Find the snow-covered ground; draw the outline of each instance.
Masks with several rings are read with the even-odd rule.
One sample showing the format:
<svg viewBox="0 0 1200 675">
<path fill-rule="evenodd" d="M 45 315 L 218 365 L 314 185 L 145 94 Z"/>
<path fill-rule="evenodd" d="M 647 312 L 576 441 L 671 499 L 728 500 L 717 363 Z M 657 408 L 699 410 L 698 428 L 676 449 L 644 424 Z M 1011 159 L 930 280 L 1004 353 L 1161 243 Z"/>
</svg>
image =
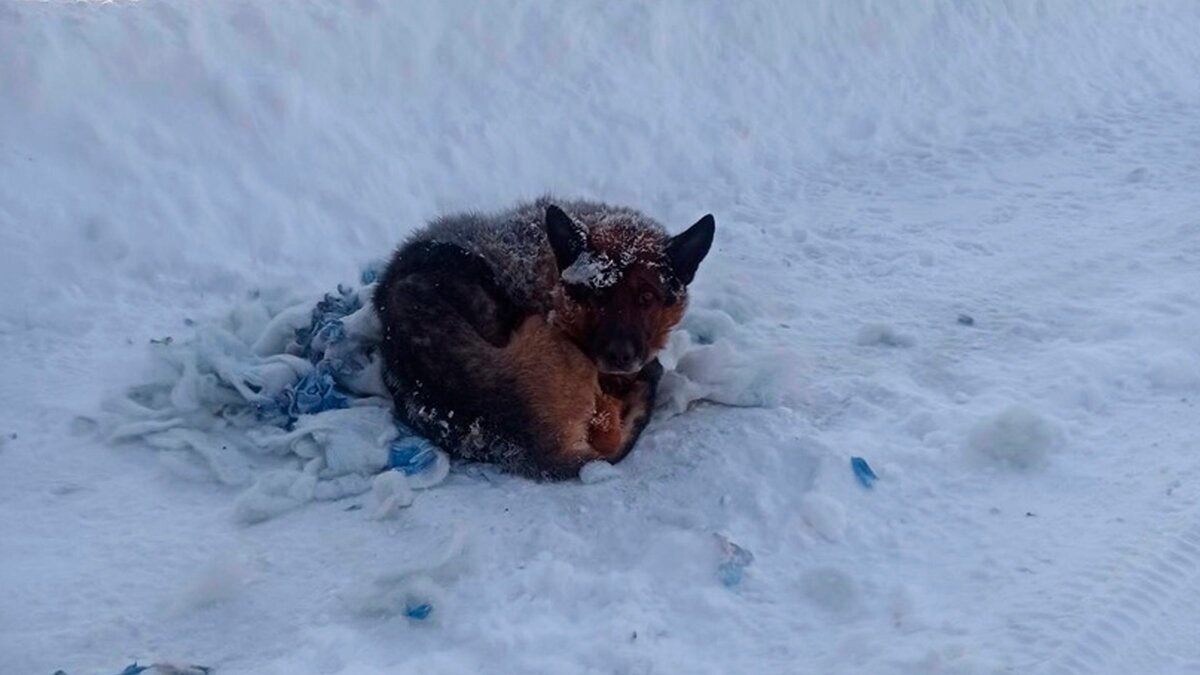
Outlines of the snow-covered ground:
<svg viewBox="0 0 1200 675">
<path fill-rule="evenodd" d="M 1200 673 L 1200 40 L 1200 6 L 1193 2 L 665 2 L 146 2 L 108 4 L 10 1 L 0 5 L 0 674 L 110 674 L 135 659 L 205 664 L 225 673 L 539 672 L 544 673 Z M 698 274 L 687 331 L 700 343 L 676 367 L 718 401 L 653 423 L 637 450 L 606 481 L 542 484 L 461 467 L 392 520 L 376 521 L 352 499 L 313 504 L 250 527 L 230 517 L 237 490 L 169 473 L 149 449 L 99 442 L 91 422 L 106 395 L 142 381 L 149 340 L 184 333 L 183 320 L 218 318 L 254 288 L 277 287 L 311 298 L 354 275 L 424 220 L 446 210 L 500 207 L 547 191 L 631 203 L 678 229 L 713 211 L 718 241 Z M 740 585 L 720 582 L 721 536 L 754 553 Z M 880 478 L 871 491 L 855 482 L 849 457 L 866 457 Z M 423 622 L 402 614 L 413 597 L 435 608 Z"/>
</svg>

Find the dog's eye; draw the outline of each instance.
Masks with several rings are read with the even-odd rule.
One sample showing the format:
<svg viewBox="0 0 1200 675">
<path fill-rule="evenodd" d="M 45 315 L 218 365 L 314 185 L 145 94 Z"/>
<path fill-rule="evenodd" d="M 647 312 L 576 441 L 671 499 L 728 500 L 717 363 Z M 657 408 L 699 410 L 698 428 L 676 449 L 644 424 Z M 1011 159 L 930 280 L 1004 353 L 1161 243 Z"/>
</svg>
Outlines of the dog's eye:
<svg viewBox="0 0 1200 675">
<path fill-rule="evenodd" d="M 639 302 L 640 306 L 645 307 L 649 307 L 654 302 L 655 298 L 654 294 L 651 291 L 645 290 L 639 294 Z"/>
</svg>

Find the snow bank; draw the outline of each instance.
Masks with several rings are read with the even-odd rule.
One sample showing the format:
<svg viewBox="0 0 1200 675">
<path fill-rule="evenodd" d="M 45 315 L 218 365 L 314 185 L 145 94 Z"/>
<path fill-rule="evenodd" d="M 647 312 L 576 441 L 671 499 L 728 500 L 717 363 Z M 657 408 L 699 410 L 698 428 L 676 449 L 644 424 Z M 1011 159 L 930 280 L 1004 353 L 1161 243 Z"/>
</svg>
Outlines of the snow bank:
<svg viewBox="0 0 1200 675">
<path fill-rule="evenodd" d="M 6 289 L 0 321 L 35 327 L 78 327 L 89 300 L 152 285 L 230 294 L 260 281 L 270 268 L 273 282 L 323 290 L 438 211 L 462 208 L 494 208 L 549 191 L 631 202 L 678 230 L 708 209 L 718 210 L 718 249 L 737 240 L 739 184 L 763 171 L 815 171 L 826 162 L 896 153 L 912 157 L 954 145 L 973 133 L 1161 99 L 1196 101 L 1200 48 L 1192 38 L 1200 9 L 1190 3 L 1125 4 L 1101 10 L 1085 0 L 1012 4 L 811 2 L 770 4 L 748 9 L 713 0 L 682 7 L 657 3 L 563 9 L 529 1 L 455 3 L 451 6 L 366 0 L 344 3 L 276 2 L 209 5 L 155 0 L 138 3 L 8 3 L 0 12 L 0 159 L 1 249 L 9 251 L 0 279 Z M 57 282 L 41 283 L 48 265 Z"/>
</svg>

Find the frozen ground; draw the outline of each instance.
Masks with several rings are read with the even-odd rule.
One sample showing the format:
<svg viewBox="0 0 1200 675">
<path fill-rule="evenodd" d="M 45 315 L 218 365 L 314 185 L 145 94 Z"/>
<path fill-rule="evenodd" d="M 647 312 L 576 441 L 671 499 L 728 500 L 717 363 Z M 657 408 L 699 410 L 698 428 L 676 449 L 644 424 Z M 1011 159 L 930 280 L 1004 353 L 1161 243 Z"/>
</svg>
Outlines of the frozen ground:
<svg viewBox="0 0 1200 675">
<path fill-rule="evenodd" d="M 203 663 L 231 673 L 529 672 L 558 673 L 1200 673 L 1200 179 L 1200 9 L 1195 3 L 985 2 L 576 3 L 356 1 L 72 4 L 10 1 L 0 5 L 0 534 L 0 673 L 110 674 L 134 659 Z M 689 332 L 712 343 L 677 366 L 715 399 L 758 407 L 702 406 L 651 425 L 640 448 L 605 481 L 546 485 L 461 468 L 392 521 L 376 522 L 347 502 L 316 504 L 249 528 L 230 517 L 235 491 L 167 473 L 149 450 L 101 445 L 86 422 L 106 393 L 140 381 L 148 340 L 181 332 L 183 318 L 216 318 L 253 287 L 284 286 L 304 298 L 346 279 L 425 219 L 445 209 L 498 207 L 547 190 L 633 203 L 678 229 L 709 210 L 718 218 L 718 242 L 699 274 Z M 740 586 L 720 584 L 717 532 L 755 554 Z M 880 477 L 874 490 L 859 488 L 848 466 L 851 455 L 866 456 Z M 419 623 L 401 615 L 409 596 L 431 601 L 435 612 Z"/>
</svg>

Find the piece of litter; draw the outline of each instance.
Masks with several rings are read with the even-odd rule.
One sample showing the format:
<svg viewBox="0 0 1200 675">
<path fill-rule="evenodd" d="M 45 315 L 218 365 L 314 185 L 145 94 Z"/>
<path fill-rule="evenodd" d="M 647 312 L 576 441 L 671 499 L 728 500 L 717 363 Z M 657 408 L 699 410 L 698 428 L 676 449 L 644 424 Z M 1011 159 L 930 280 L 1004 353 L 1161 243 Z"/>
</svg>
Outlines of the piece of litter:
<svg viewBox="0 0 1200 675">
<path fill-rule="evenodd" d="M 425 620 L 432 613 L 432 605 L 428 603 L 423 603 L 416 605 L 412 605 L 406 606 L 404 614 L 408 617 L 415 620 Z"/>
<path fill-rule="evenodd" d="M 745 569 L 755 560 L 753 554 L 722 535 L 716 535 L 721 546 L 725 560 L 717 566 L 717 576 L 719 581 L 728 588 L 732 588 L 738 586 L 744 578 Z"/>
<path fill-rule="evenodd" d="M 851 457 L 851 464 L 854 474 L 858 481 L 866 488 L 872 488 L 874 483 L 878 478 L 865 459 L 858 457 Z"/>
<path fill-rule="evenodd" d="M 972 326 L 975 324 L 975 320 L 972 316 L 965 314 L 959 314 L 957 318 L 957 323 L 961 325 L 968 326 Z"/>
<path fill-rule="evenodd" d="M 409 486 L 413 489 L 423 489 L 442 483 L 449 471 L 449 456 L 435 445 L 422 437 L 411 435 L 407 435 L 392 443 L 389 448 L 388 457 L 388 467 L 394 471 L 404 474 L 408 479 Z"/>
<path fill-rule="evenodd" d="M 415 436 L 408 436 L 393 442 L 389 449 L 389 468 L 400 471 L 406 475 L 413 475 L 423 472 L 435 463 L 437 459 L 437 447 L 425 440 Z"/>
</svg>

